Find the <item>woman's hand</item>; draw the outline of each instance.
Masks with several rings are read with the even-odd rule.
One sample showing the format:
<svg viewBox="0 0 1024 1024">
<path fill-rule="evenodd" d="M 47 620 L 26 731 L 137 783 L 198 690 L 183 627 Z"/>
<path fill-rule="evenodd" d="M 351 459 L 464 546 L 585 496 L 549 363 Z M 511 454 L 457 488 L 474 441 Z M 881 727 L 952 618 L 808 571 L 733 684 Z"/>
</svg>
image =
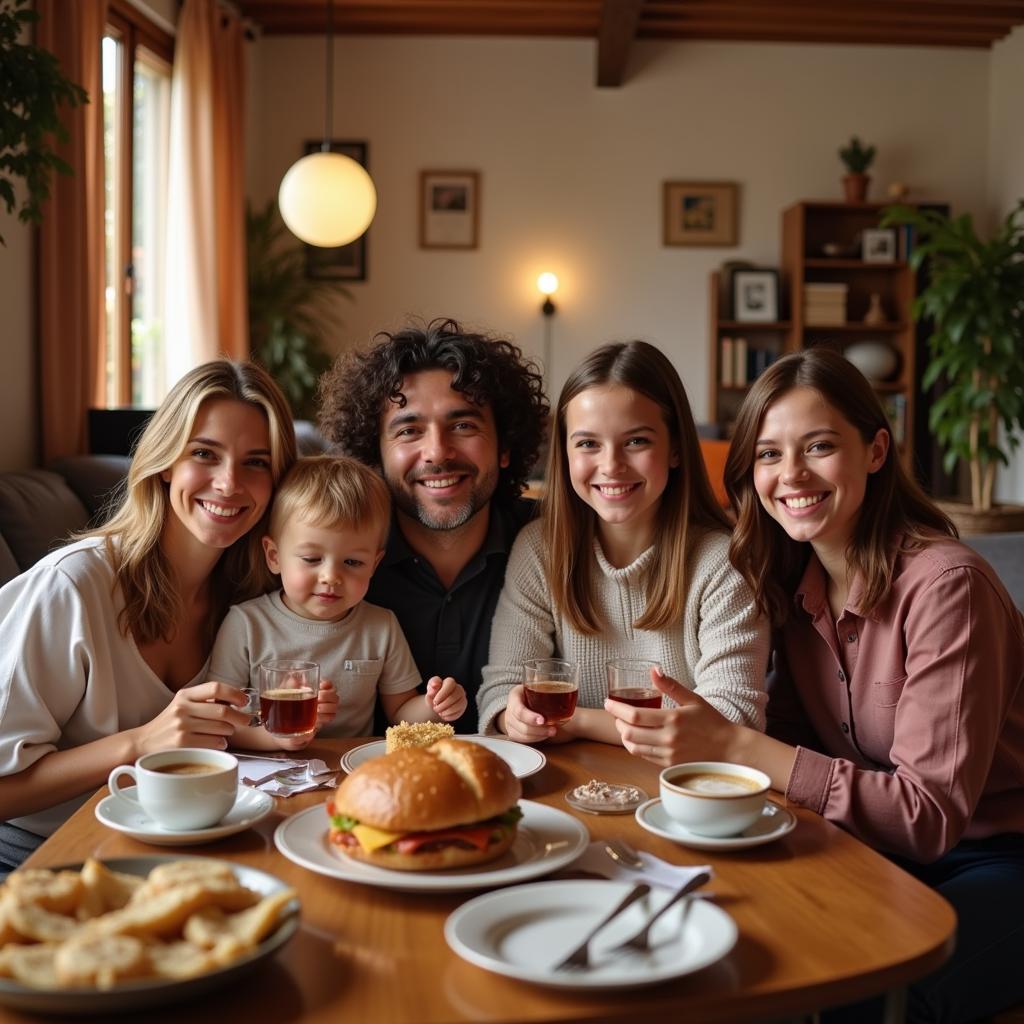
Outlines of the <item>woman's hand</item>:
<svg viewBox="0 0 1024 1024">
<path fill-rule="evenodd" d="M 554 738 L 558 730 L 554 726 L 546 725 L 543 716 L 527 707 L 524 700 L 522 685 L 517 685 L 510 692 L 506 709 L 499 717 L 499 727 L 509 738 L 519 742 L 536 743 Z"/>
<path fill-rule="evenodd" d="M 128 730 L 134 751 L 132 760 L 147 753 L 174 748 L 194 747 L 224 750 L 236 729 L 249 725 L 250 715 L 238 709 L 247 703 L 247 697 L 236 687 L 218 682 L 207 682 L 177 691 L 168 706 L 151 721 L 133 730 Z"/>
<path fill-rule="evenodd" d="M 730 751 L 737 728 L 702 698 L 655 668 L 650 676 L 654 686 L 679 706 L 667 709 L 643 709 L 610 699 L 605 700 L 604 708 L 612 715 L 624 746 L 633 754 L 663 766 L 693 761 L 710 760 L 731 761 Z"/>
<path fill-rule="evenodd" d="M 454 678 L 434 676 L 428 680 L 426 690 L 426 704 L 442 721 L 451 722 L 461 717 L 468 705 L 468 698 L 465 690 Z"/>
</svg>

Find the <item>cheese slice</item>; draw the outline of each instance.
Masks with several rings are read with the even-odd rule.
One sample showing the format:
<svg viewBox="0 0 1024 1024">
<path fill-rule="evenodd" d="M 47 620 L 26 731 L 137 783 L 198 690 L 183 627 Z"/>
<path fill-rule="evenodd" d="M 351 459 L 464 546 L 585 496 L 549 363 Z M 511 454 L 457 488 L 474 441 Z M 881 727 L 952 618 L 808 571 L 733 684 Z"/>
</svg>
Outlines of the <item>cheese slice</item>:
<svg viewBox="0 0 1024 1024">
<path fill-rule="evenodd" d="M 352 832 L 359 841 L 364 850 L 371 852 L 377 849 L 388 845 L 406 834 L 402 832 L 392 832 L 379 829 L 363 824 L 358 824 L 352 828 Z"/>
</svg>

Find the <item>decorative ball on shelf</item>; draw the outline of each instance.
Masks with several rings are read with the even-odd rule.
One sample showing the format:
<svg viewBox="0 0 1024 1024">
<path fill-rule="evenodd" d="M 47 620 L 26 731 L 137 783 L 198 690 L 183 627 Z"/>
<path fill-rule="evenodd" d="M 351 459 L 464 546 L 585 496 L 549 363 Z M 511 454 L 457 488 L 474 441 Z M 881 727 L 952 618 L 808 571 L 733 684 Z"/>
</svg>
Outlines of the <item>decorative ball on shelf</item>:
<svg viewBox="0 0 1024 1024">
<path fill-rule="evenodd" d="M 843 355 L 871 382 L 885 382 L 891 380 L 897 373 L 900 361 L 897 352 L 882 340 L 863 340 L 849 345 L 843 351 Z"/>
</svg>

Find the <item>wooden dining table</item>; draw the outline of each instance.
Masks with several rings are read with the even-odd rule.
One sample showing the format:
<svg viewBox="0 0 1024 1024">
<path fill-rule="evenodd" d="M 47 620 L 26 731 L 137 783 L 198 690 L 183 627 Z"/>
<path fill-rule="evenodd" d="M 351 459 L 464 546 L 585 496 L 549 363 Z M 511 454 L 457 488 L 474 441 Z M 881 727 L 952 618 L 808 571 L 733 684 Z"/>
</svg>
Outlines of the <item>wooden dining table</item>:
<svg viewBox="0 0 1024 1024">
<path fill-rule="evenodd" d="M 277 799 L 274 812 L 254 828 L 203 847 L 150 847 L 102 825 L 93 814 L 104 787 L 33 854 L 26 865 L 39 867 L 150 854 L 208 855 L 267 871 L 297 889 L 301 900 L 301 927 L 278 955 L 238 982 L 184 1005 L 146 1010 L 146 1022 L 361 1022 L 368 1024 L 436 1024 L 466 1021 L 562 1022 L 684 1019 L 688 1022 L 774 1020 L 883 993 L 899 992 L 943 963 L 952 948 L 956 915 L 945 900 L 882 856 L 813 813 L 791 806 L 798 820 L 795 829 L 772 843 L 740 851 L 710 852 L 687 848 L 644 831 L 631 814 L 597 816 L 574 811 L 564 799 L 569 790 L 592 779 L 631 784 L 657 796 L 658 768 L 617 748 L 592 741 L 542 747 L 547 765 L 523 781 L 523 797 L 579 817 L 595 840 L 621 839 L 677 865 L 711 864 L 715 872 L 709 890 L 738 926 L 739 939 L 729 955 L 699 972 L 650 987 L 598 992 L 556 990 L 490 973 L 457 957 L 444 942 L 443 927 L 447 916 L 475 893 L 407 893 L 325 877 L 292 863 L 275 849 L 273 832 L 288 815 L 325 801 L 324 790 Z M 303 753 L 337 765 L 341 754 L 366 739 L 317 741 Z M 38 1016 L 0 1009 L 0 1021 L 33 1021 Z"/>
</svg>

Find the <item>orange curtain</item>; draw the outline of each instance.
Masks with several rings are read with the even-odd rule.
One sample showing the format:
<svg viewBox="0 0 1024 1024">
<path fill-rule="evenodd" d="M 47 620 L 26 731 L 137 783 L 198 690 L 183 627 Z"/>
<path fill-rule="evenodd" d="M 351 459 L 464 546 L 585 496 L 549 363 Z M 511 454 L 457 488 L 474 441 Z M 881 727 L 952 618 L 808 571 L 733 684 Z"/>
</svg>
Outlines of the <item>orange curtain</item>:
<svg viewBox="0 0 1024 1024">
<path fill-rule="evenodd" d="M 193 367 L 220 354 L 246 359 L 249 352 L 247 315 L 244 222 L 244 34 L 240 19 L 220 8 L 214 0 L 185 0 L 178 21 L 172 88 L 166 320 L 168 386 Z"/>
<path fill-rule="evenodd" d="M 103 108 L 101 74 L 101 44 L 107 13 L 107 0 L 83 0 L 70 4 L 60 0 L 37 0 L 36 43 L 57 55 L 63 74 L 86 89 L 91 102 L 72 110 L 62 107 L 62 120 L 68 130 L 68 140 L 57 145 L 57 153 L 73 168 L 73 175 L 52 175 L 51 196 L 44 206 L 38 246 L 38 324 L 40 355 L 40 400 L 43 461 L 87 451 L 87 408 L 103 403 L 105 369 Z"/>
</svg>

